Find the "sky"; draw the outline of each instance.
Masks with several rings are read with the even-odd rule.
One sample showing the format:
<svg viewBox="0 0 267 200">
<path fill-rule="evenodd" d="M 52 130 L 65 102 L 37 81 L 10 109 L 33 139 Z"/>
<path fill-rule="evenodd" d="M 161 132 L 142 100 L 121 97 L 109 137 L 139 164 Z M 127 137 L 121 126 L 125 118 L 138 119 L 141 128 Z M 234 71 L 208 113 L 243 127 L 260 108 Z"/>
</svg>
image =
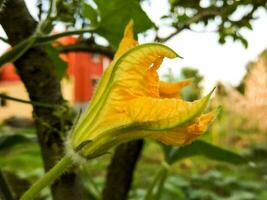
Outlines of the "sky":
<svg viewBox="0 0 267 200">
<path fill-rule="evenodd" d="M 166 43 L 166 45 L 170 47 L 183 57 L 183 59 L 176 59 L 172 60 L 166 59 L 159 71 L 161 75 L 168 72 L 168 68 L 171 68 L 174 74 L 179 75 L 180 69 L 187 66 L 197 68 L 201 74 L 205 77 L 203 84 L 205 90 L 209 90 L 215 86 L 217 81 L 221 81 L 228 84 L 237 85 L 245 74 L 245 67 L 247 63 L 256 59 L 258 54 L 266 48 L 267 48 L 267 13 L 260 9 L 257 13 L 258 19 L 252 23 L 253 31 L 248 30 L 243 32 L 249 43 L 249 47 L 245 49 L 240 42 L 234 42 L 230 39 L 223 45 L 219 44 L 217 34 L 213 32 L 201 32 L 183 31 Z M 158 25 L 160 21 L 160 17 L 166 13 L 168 9 L 168 0 L 161 0 L 159 1 L 151 1 L 154 3 L 144 3 L 143 8 L 151 19 Z M 26 0 L 29 9 L 34 17 L 35 17 L 37 13 L 32 0 Z M 0 53 L 4 52 L 9 47 L 2 42 L 0 42 Z M 140 43 L 149 42 L 150 38 L 139 37 Z M 161 34 L 168 34 L 170 30 L 168 29 L 163 29 Z M 4 32 L 0 28 L 0 36 L 5 36 Z"/>
<path fill-rule="evenodd" d="M 160 74 L 166 73 L 166 69 L 171 68 L 174 74 L 179 75 L 180 69 L 183 67 L 189 66 L 198 69 L 200 73 L 205 77 L 203 85 L 207 91 L 215 86 L 218 81 L 233 85 L 237 85 L 243 77 L 246 71 L 245 67 L 248 62 L 255 60 L 260 52 L 267 48 L 267 13 L 263 9 L 256 13 L 259 18 L 252 23 L 253 30 L 243 31 L 245 37 L 248 41 L 249 45 L 247 49 L 239 42 L 233 42 L 231 39 L 227 40 L 226 44 L 222 45 L 218 43 L 218 35 L 213 32 L 200 32 L 184 31 L 180 33 L 165 44 L 170 47 L 183 57 L 183 59 L 168 60 L 163 63 L 163 67 L 160 68 Z M 168 5 L 167 0 L 161 0 L 161 3 L 156 3 L 148 5 L 144 5 L 144 9 L 152 20 L 157 23 L 162 15 L 165 14 L 168 9 Z M 169 30 L 165 30 L 167 33 Z"/>
</svg>

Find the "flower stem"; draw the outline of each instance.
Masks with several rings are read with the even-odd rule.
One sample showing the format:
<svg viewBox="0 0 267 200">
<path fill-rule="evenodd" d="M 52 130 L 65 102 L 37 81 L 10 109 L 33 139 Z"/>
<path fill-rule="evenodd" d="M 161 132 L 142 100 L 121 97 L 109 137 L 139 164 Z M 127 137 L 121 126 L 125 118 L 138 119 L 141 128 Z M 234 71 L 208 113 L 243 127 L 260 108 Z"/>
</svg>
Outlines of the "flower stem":
<svg viewBox="0 0 267 200">
<path fill-rule="evenodd" d="M 55 179 L 56 179 L 68 169 L 73 163 L 72 159 L 70 157 L 66 156 L 65 156 L 49 171 L 30 188 L 23 194 L 20 200 L 31 200 L 45 187 L 53 183 Z"/>
</svg>

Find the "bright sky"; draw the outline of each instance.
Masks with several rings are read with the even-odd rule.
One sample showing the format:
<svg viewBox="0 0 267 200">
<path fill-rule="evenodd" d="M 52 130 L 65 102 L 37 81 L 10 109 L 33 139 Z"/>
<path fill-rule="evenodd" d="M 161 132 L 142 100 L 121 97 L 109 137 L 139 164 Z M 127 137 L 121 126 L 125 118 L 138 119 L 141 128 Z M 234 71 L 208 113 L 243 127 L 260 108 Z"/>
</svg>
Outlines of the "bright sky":
<svg viewBox="0 0 267 200">
<path fill-rule="evenodd" d="M 168 68 L 171 67 L 173 72 L 178 75 L 182 67 L 189 66 L 199 69 L 200 74 L 204 75 L 205 79 L 204 85 L 207 90 L 212 89 L 218 80 L 229 83 L 234 85 L 238 84 L 244 75 L 245 71 L 245 67 L 248 62 L 254 60 L 261 51 L 267 48 L 267 13 L 261 9 L 257 14 L 259 18 L 252 24 L 253 28 L 253 31 L 245 31 L 244 34 L 249 43 L 249 47 L 245 49 L 240 42 L 234 42 L 230 39 L 223 45 L 218 44 L 218 37 L 216 33 L 209 32 L 203 33 L 199 33 L 188 31 L 184 31 L 179 34 L 166 43 L 167 45 L 176 51 L 185 59 L 166 60 L 163 66 L 160 70 L 160 74 L 166 73 Z M 159 1 L 152 1 L 153 3 L 144 5 L 143 7 L 152 20 L 157 24 L 160 18 L 168 9 L 168 0 L 163 0 Z M 27 0 L 28 6 L 32 14 L 36 17 L 36 10 L 33 1 Z M 4 52 L 7 47 L 4 43 L 0 42 L 0 53 Z M 149 36 L 147 39 L 141 38 L 141 43 L 149 40 Z M 163 34 L 168 34 L 168 29 L 163 30 Z M 0 35 L 5 36 L 2 30 L 0 30 Z"/>
<path fill-rule="evenodd" d="M 227 40 L 226 44 L 222 45 L 218 43 L 218 37 L 216 33 L 209 32 L 203 33 L 199 33 L 188 31 L 184 31 L 179 34 L 166 43 L 170 47 L 172 48 L 185 59 L 168 60 L 164 63 L 164 67 L 160 69 L 160 73 L 166 73 L 166 69 L 170 66 L 174 73 L 178 75 L 182 67 L 189 66 L 199 69 L 200 74 L 204 75 L 205 79 L 204 84 L 205 89 L 209 90 L 214 87 L 214 86 L 218 80 L 229 83 L 234 85 L 238 84 L 244 75 L 245 71 L 245 67 L 248 62 L 256 59 L 258 54 L 266 48 L 267 48 L 267 14 L 264 10 L 260 10 L 257 13 L 258 19 L 252 24 L 253 28 L 253 31 L 248 30 L 243 32 L 249 43 L 249 47 L 245 49 L 240 42 L 233 42 L 231 39 Z M 151 19 L 157 23 L 161 15 L 165 14 L 168 9 L 167 0 L 161 0 L 161 3 L 155 3 L 144 6 Z M 169 30 L 165 30 L 166 33 Z"/>
</svg>

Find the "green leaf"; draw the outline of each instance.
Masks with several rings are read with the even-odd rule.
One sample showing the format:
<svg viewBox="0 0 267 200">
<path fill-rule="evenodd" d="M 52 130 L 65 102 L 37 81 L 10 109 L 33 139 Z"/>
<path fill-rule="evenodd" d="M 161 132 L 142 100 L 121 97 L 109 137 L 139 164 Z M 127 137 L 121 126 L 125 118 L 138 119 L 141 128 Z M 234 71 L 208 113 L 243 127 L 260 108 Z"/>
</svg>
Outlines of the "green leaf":
<svg viewBox="0 0 267 200">
<path fill-rule="evenodd" d="M 0 151 L 4 150 L 18 144 L 25 143 L 32 143 L 36 141 L 32 138 L 28 137 L 18 134 L 13 134 L 15 135 L 4 135 L 0 137 Z"/>
<path fill-rule="evenodd" d="M 60 53 L 56 48 L 51 45 L 46 45 L 45 48 L 48 55 L 50 59 L 52 59 L 53 62 L 56 68 L 55 68 L 57 76 L 61 80 L 64 75 L 67 68 L 67 63 L 60 58 Z"/>
<path fill-rule="evenodd" d="M 29 49 L 32 47 L 35 42 L 37 38 L 35 37 L 30 37 L 22 41 L 15 46 L 10 50 L 4 53 L 0 58 L 0 66 L 3 66 L 5 63 L 17 61 L 16 60 L 19 58 Z"/>
<path fill-rule="evenodd" d="M 114 0 L 110 1 L 102 0 L 94 0 L 98 8 L 100 16 L 100 21 L 97 33 L 107 39 L 115 49 L 118 45 L 121 38 L 122 38 L 124 29 L 128 22 L 132 19 L 134 20 L 136 33 L 140 33 L 145 31 L 154 26 L 153 22 L 149 18 L 146 14 L 141 8 L 139 0 Z"/>
<path fill-rule="evenodd" d="M 166 161 L 170 164 L 172 164 L 177 161 L 186 158 L 199 155 L 203 156 L 212 160 L 214 160 L 226 162 L 233 164 L 244 164 L 248 163 L 248 160 L 247 160 L 243 157 L 235 153 L 225 149 L 219 147 L 201 140 L 197 140 L 188 145 L 178 148 L 173 148 L 169 149 L 165 148 L 165 156 L 167 153 Z"/>
<path fill-rule="evenodd" d="M 98 19 L 97 21 L 98 16 L 97 11 L 90 5 L 86 3 L 84 3 L 82 9 L 82 15 L 89 20 L 92 26 L 96 26 L 98 23 Z"/>
<path fill-rule="evenodd" d="M 248 42 L 244 37 L 240 36 L 239 39 L 243 46 L 247 49 L 248 47 Z"/>
</svg>

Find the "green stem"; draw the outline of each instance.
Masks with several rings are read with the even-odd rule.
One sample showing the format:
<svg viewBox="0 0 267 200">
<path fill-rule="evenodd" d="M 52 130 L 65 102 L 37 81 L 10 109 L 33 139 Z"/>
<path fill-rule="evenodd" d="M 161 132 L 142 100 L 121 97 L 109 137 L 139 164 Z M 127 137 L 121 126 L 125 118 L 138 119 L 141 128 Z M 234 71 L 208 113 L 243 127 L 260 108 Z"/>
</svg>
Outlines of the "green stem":
<svg viewBox="0 0 267 200">
<path fill-rule="evenodd" d="M 144 199 L 147 200 L 152 200 L 159 199 L 161 198 L 157 198 L 157 195 L 161 196 L 160 195 L 161 191 L 164 185 L 164 183 L 167 177 L 169 169 L 169 165 L 164 161 L 163 161 L 157 173 L 154 177 L 154 178 L 147 191 Z"/>
<path fill-rule="evenodd" d="M 4 197 L 4 199 L 8 200 L 12 200 L 14 199 L 12 195 L 12 193 L 8 184 L 5 178 L 3 173 L 2 172 L 0 168 L 0 199 L 1 197 L 1 192 L 3 197 Z"/>
<path fill-rule="evenodd" d="M 27 104 L 31 104 L 39 107 L 48 108 L 56 108 L 58 106 L 60 105 L 53 104 L 55 105 L 42 102 L 30 101 L 29 101 L 13 97 L 5 95 L 6 94 L 1 94 L 0 92 L 0 98 L 14 101 Z"/>
<path fill-rule="evenodd" d="M 162 166 L 161 166 L 157 173 L 154 177 L 154 178 L 147 191 L 144 199 L 146 200 L 150 200 L 153 199 L 153 193 L 156 187 L 158 182 L 164 173 L 164 172 L 166 169 Z"/>
<path fill-rule="evenodd" d="M 29 189 L 23 194 L 20 200 L 32 200 L 41 190 L 47 186 L 52 184 L 55 180 L 56 179 L 62 174 L 71 166 L 72 166 L 73 162 L 71 158 L 67 156 L 65 156 L 49 171 L 40 179 Z"/>
<path fill-rule="evenodd" d="M 96 29 L 95 27 L 92 27 L 88 28 L 79 30 L 67 31 L 60 33 L 47 36 L 45 36 L 37 38 L 36 42 L 34 46 L 35 46 L 48 42 L 52 41 L 65 36 L 74 35 L 79 35 L 81 34 L 95 31 Z"/>
<path fill-rule="evenodd" d="M 159 200 L 161 199 L 162 191 L 164 187 L 165 182 L 168 176 L 168 169 L 164 168 L 166 169 L 162 172 L 162 175 L 159 181 L 157 189 L 155 196 L 155 200 Z"/>
<path fill-rule="evenodd" d="M 50 18 L 52 16 L 53 10 L 55 6 L 55 0 L 50 0 L 50 2 L 49 9 L 47 14 L 47 18 Z"/>
</svg>

